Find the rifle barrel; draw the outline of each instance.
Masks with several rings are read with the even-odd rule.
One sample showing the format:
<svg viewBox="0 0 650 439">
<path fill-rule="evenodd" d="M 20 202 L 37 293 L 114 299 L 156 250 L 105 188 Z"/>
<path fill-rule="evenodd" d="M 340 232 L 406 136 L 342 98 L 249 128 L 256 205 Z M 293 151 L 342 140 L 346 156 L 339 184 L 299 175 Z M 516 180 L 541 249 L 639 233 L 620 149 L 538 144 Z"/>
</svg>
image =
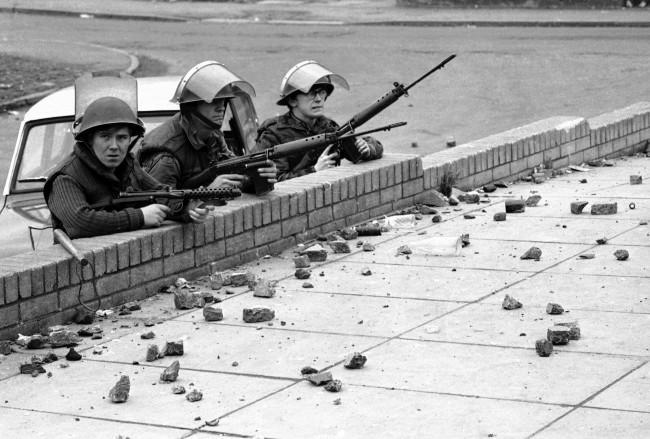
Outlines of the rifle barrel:
<svg viewBox="0 0 650 439">
<path fill-rule="evenodd" d="M 453 54 L 452 54 L 432 69 L 419 78 L 404 89 L 407 91 L 416 85 L 424 79 L 436 71 L 442 68 L 449 62 L 457 56 Z"/>
</svg>

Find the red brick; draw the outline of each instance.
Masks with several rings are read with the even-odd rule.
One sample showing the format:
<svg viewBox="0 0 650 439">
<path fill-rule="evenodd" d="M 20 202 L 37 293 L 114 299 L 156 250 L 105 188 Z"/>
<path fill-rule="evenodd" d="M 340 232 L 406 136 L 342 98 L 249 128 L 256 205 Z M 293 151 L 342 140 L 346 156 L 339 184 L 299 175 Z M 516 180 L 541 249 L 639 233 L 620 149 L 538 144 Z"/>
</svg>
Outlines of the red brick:
<svg viewBox="0 0 650 439">
<path fill-rule="evenodd" d="M 401 163 L 399 163 L 392 165 L 393 167 L 393 172 L 395 177 L 395 183 L 398 184 L 402 182 L 403 180 L 402 168 Z"/>
<path fill-rule="evenodd" d="M 249 249 L 253 246 L 253 241 L 254 237 L 252 231 L 248 231 L 232 237 L 226 239 L 226 255 L 231 256 Z"/>
<path fill-rule="evenodd" d="M 267 201 L 270 205 L 271 217 L 271 221 L 274 222 L 280 221 L 282 217 L 281 206 L 281 200 L 279 196 L 273 196 Z"/>
<path fill-rule="evenodd" d="M 210 243 L 214 241 L 215 240 L 214 231 L 214 216 L 210 215 L 209 214 L 206 220 L 203 224 L 204 224 L 204 239 L 205 243 Z"/>
<path fill-rule="evenodd" d="M 313 228 L 325 223 L 329 222 L 333 220 L 332 211 L 332 207 L 328 207 L 322 208 L 309 213 L 308 218 L 308 222 L 309 228 Z"/>
<path fill-rule="evenodd" d="M 329 182 L 323 186 L 322 190 L 323 198 L 323 206 L 331 205 L 332 203 L 332 186 Z"/>
<path fill-rule="evenodd" d="M 231 268 L 235 266 L 240 264 L 241 259 L 239 254 L 221 259 L 219 261 L 215 261 L 211 266 L 211 269 L 215 272 L 223 271 Z"/>
<path fill-rule="evenodd" d="M 279 254 L 283 251 L 296 245 L 295 237 L 291 236 L 285 238 L 279 239 L 269 244 L 269 253 L 273 255 Z"/>
<path fill-rule="evenodd" d="M 331 188 L 332 192 L 332 203 L 335 203 L 341 200 L 341 182 L 338 180 L 331 182 L 332 186 Z"/>
<path fill-rule="evenodd" d="M 189 250 L 183 252 L 168 256 L 163 259 L 163 273 L 165 276 L 180 272 L 181 271 L 186 270 L 195 266 L 194 255 L 194 250 Z"/>
<path fill-rule="evenodd" d="M 362 223 L 368 221 L 370 218 L 370 212 L 371 211 L 367 210 L 351 216 L 350 216 L 345 219 L 345 224 L 346 226 L 350 226 Z"/>
<path fill-rule="evenodd" d="M 392 202 L 390 203 L 383 204 L 377 207 L 370 210 L 370 218 L 373 218 L 378 217 L 384 215 L 393 211 L 393 206 Z"/>
<path fill-rule="evenodd" d="M 64 260 L 57 263 L 57 286 L 59 289 L 70 285 L 70 260 Z"/>
<path fill-rule="evenodd" d="M 338 183 L 339 183 L 340 195 L 340 200 L 344 200 L 348 199 L 349 196 L 348 191 L 348 185 L 346 180 L 345 179 L 341 179 Z"/>
<path fill-rule="evenodd" d="M 357 203 L 357 209 L 359 212 L 367 210 L 380 204 L 380 196 L 379 192 L 373 192 L 364 195 L 358 198 Z"/>
<path fill-rule="evenodd" d="M 307 210 L 311 212 L 312 211 L 316 209 L 316 192 L 315 188 L 307 188 L 305 192 L 306 192 L 307 200 Z"/>
<path fill-rule="evenodd" d="M 188 250 L 194 247 L 194 223 L 186 223 L 179 226 L 182 231 L 182 235 L 183 245 L 182 250 Z M 138 264 L 131 263 L 131 265 L 136 265 Z"/>
<path fill-rule="evenodd" d="M 332 206 L 333 215 L 335 219 L 345 218 L 346 217 L 357 213 L 357 204 L 358 204 L 356 199 L 351 199 L 337 203 Z M 316 225 L 324 224 L 322 222 Z M 310 226 L 313 226 L 311 222 L 310 221 Z"/>
<path fill-rule="evenodd" d="M 417 178 L 419 179 L 409 181 L 402 184 L 402 197 L 407 197 L 412 196 L 423 191 L 424 189 L 424 182 L 422 178 Z"/>
<path fill-rule="evenodd" d="M 356 178 L 354 177 L 347 177 L 346 180 L 348 183 L 348 198 L 355 198 L 357 195 L 357 191 Z"/>
<path fill-rule="evenodd" d="M 281 223 L 275 223 L 268 226 L 258 228 L 254 230 L 254 240 L 255 246 L 258 246 L 266 244 L 275 240 L 282 236 L 282 228 Z"/>
<path fill-rule="evenodd" d="M 43 271 L 42 267 L 35 267 L 31 269 L 31 291 L 32 289 L 31 295 L 34 296 L 40 295 L 44 293 L 44 286 Z"/>
<path fill-rule="evenodd" d="M 256 203 L 253 207 L 253 223 L 254 227 L 258 227 L 262 226 L 262 202 L 258 203 Z"/>
<path fill-rule="evenodd" d="M 298 210 L 298 195 L 296 194 L 290 194 L 289 203 L 289 208 L 290 208 L 289 212 L 289 216 L 295 216 L 299 214 Z"/>
<path fill-rule="evenodd" d="M 204 245 L 206 241 L 205 232 L 206 234 L 206 225 L 203 223 L 193 223 L 194 235 L 194 246 L 199 247 Z M 143 258 L 143 262 L 145 262 Z"/>
<path fill-rule="evenodd" d="M 258 259 L 265 255 L 270 254 L 269 249 L 267 245 L 263 246 L 246 251 L 243 251 L 240 255 L 240 263 L 245 263 L 253 261 Z"/>
<path fill-rule="evenodd" d="M 232 236 L 234 233 L 235 226 L 234 225 L 235 221 L 234 214 L 233 212 L 229 212 L 224 215 L 224 236 Z"/>
<path fill-rule="evenodd" d="M 243 230 L 249 230 L 253 228 L 253 203 L 243 206 Z"/>
<path fill-rule="evenodd" d="M 143 264 L 133 267 L 129 270 L 130 276 L 130 285 L 131 287 L 139 285 L 163 276 L 163 264 L 162 260 L 157 260 Z"/>
<path fill-rule="evenodd" d="M 402 197 L 401 190 L 401 186 L 409 183 L 405 181 L 402 185 L 398 185 L 388 188 L 384 189 L 380 191 L 380 202 L 383 204 L 392 202 L 401 198 Z"/>
<path fill-rule="evenodd" d="M 264 225 L 268 224 L 272 222 L 272 217 L 271 206 L 270 202 L 267 201 L 262 204 L 262 225 Z"/>
<path fill-rule="evenodd" d="M 243 206 L 239 206 L 239 208 L 235 210 L 234 209 L 233 215 L 234 219 L 233 220 L 233 227 L 234 225 L 233 232 L 234 234 L 238 234 L 244 231 L 244 210 Z"/>
<path fill-rule="evenodd" d="M 130 263 L 130 246 L 128 241 L 124 241 L 126 242 L 121 242 L 117 244 L 118 259 L 118 270 L 120 270 L 128 268 Z M 75 278 L 71 274 L 71 280 Z"/>
<path fill-rule="evenodd" d="M 17 271 L 18 279 L 18 290 L 20 298 L 23 299 L 28 298 L 32 296 L 32 289 L 31 270 L 27 270 L 23 271 Z"/>
<path fill-rule="evenodd" d="M 10 327 L 18 323 L 20 319 L 19 314 L 19 306 L 17 303 L 12 305 L 7 305 L 0 307 L 0 329 Z M 0 332 L 0 339 L 6 338 Z"/>
<path fill-rule="evenodd" d="M 26 300 L 24 300 L 19 303 L 20 311 L 20 317 L 22 321 L 32 320 L 50 313 L 55 312 L 59 309 L 58 295 L 55 293 L 42 295 Z"/>
<path fill-rule="evenodd" d="M 195 249 L 195 262 L 196 266 L 200 266 L 214 261 L 224 257 L 225 255 L 225 244 L 224 240 L 220 240 Z"/>
<path fill-rule="evenodd" d="M 288 218 L 290 215 L 290 195 L 288 194 L 284 194 L 284 193 L 279 196 L 280 200 L 280 204 L 281 218 L 282 219 Z"/>
<path fill-rule="evenodd" d="M 305 191 L 302 191 L 298 193 L 298 201 L 297 199 L 298 207 L 298 213 L 301 214 L 305 213 L 307 210 L 307 195 Z"/>
<path fill-rule="evenodd" d="M 102 296 L 110 295 L 116 292 L 127 289 L 130 284 L 130 280 L 131 276 L 128 270 L 125 270 L 117 273 L 106 275 L 96 281 L 98 293 Z M 63 308 L 64 300 L 63 295 L 60 295 L 60 301 Z"/>
<path fill-rule="evenodd" d="M 282 237 L 287 237 L 299 233 L 303 232 L 307 229 L 308 225 L 308 219 L 306 215 L 302 215 L 291 218 L 282 221 Z"/>
</svg>

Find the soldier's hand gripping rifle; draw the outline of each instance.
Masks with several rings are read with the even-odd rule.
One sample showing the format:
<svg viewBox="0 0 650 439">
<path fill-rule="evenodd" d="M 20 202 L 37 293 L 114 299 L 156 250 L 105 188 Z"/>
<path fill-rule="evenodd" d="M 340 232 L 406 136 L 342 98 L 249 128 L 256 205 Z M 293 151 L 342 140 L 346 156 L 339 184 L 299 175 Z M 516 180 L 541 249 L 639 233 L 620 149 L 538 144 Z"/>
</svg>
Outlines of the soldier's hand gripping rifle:
<svg viewBox="0 0 650 439">
<path fill-rule="evenodd" d="M 273 185 L 259 175 L 258 169 L 267 166 L 269 161 L 295 154 L 303 154 L 307 151 L 332 144 L 339 146 L 347 143 L 353 138 L 380 131 L 388 131 L 394 128 L 406 125 L 406 122 L 400 122 L 357 133 L 341 134 L 337 132 L 325 133 L 277 145 L 262 151 L 213 163 L 210 167 L 184 183 L 190 188 L 202 181 L 215 178 L 219 175 L 232 173 L 248 175 L 253 184 L 256 194 L 264 194 L 273 189 Z"/>
<path fill-rule="evenodd" d="M 355 129 L 374 117 L 386 108 L 391 105 L 402 96 L 408 96 L 408 91 L 420 82 L 438 70 L 442 69 L 446 64 L 457 56 L 452 54 L 435 67 L 407 86 L 397 82 L 393 83 L 394 88 L 389 91 L 372 104 L 355 115 L 341 126 L 336 132 L 337 135 L 342 135 L 351 132 Z M 352 144 L 343 145 L 341 156 L 355 163 L 359 162 L 361 158 L 360 154 Z"/>
<path fill-rule="evenodd" d="M 163 203 L 168 205 L 172 211 L 172 215 L 179 214 L 182 210 L 185 201 L 192 200 L 199 200 L 204 202 L 204 204 L 225 205 L 227 200 L 241 196 L 241 192 L 238 188 L 226 187 L 213 188 L 215 189 L 206 188 L 192 189 L 166 189 L 154 191 L 119 192 L 119 196 L 107 202 L 94 204 L 89 207 L 96 209 L 116 210 L 128 207 L 139 208 L 156 203 Z"/>
</svg>

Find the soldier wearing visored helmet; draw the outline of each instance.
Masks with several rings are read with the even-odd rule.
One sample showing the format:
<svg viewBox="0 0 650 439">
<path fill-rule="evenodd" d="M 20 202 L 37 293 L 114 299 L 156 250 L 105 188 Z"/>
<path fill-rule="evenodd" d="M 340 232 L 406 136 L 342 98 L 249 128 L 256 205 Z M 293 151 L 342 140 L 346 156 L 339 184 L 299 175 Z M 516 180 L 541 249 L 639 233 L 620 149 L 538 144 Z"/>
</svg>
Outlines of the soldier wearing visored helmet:
<svg viewBox="0 0 650 439">
<path fill-rule="evenodd" d="M 71 157 L 55 172 L 47 180 L 44 187 L 44 195 L 52 216 L 53 227 L 62 229 L 72 238 L 85 237 L 159 226 L 166 218 L 171 217 L 187 220 L 204 221 L 209 210 L 197 207 L 197 202 L 191 202 L 175 211 L 166 205 L 153 203 L 142 208 L 128 208 L 109 210 L 93 208 L 93 204 L 106 203 L 126 190 L 156 190 L 165 188 L 162 184 L 150 176 L 139 166 L 130 153 L 132 146 L 145 133 L 144 124 L 137 117 L 137 104 L 136 81 L 132 78 L 101 78 L 83 77 L 75 82 L 75 107 L 76 119 L 73 125 L 73 133 L 76 141 Z"/>
<path fill-rule="evenodd" d="M 280 87 L 280 98 L 276 103 L 289 108 L 285 114 L 266 120 L 258 130 L 255 151 L 262 151 L 276 145 L 324 133 L 336 131 L 339 127 L 337 123 L 324 115 L 326 101 L 338 86 L 349 91 L 349 85 L 343 77 L 334 73 L 316 61 L 308 60 L 295 65 L 285 74 Z M 334 166 L 338 158 L 336 152 L 331 152 L 331 145 L 314 149 L 306 153 L 290 156 L 275 160 L 278 171 L 277 179 L 280 181 L 319 171 Z M 381 143 L 369 136 L 346 140 L 353 143 L 350 147 L 358 153 L 358 160 L 363 161 L 377 159 L 382 156 L 383 150 Z"/>
<path fill-rule="evenodd" d="M 234 152 L 228 147 L 221 130 L 227 102 L 239 93 L 255 96 L 255 91 L 252 85 L 235 74 L 218 61 L 205 61 L 191 68 L 180 81 L 172 100 L 180 105 L 180 112 L 147 134 L 137 155 L 140 162 L 147 171 L 162 182 L 176 188 L 193 189 L 200 186 L 215 187 L 227 185 L 246 188 L 249 179 L 245 175 L 233 174 L 218 175 L 202 172 L 215 162 L 234 157 Z M 267 179 L 269 183 L 276 183 L 276 169 L 273 163 L 269 161 L 269 165 L 258 170 L 261 177 Z"/>
</svg>

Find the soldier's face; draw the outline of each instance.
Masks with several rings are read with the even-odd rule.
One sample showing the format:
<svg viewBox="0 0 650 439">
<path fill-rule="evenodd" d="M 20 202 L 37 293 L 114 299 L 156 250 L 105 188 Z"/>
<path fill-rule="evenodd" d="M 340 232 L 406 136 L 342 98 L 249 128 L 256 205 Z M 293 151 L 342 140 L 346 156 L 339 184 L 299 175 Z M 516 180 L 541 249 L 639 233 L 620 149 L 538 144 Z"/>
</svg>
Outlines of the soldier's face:
<svg viewBox="0 0 650 439">
<path fill-rule="evenodd" d="M 221 126 L 223 122 L 225 112 L 226 100 L 224 99 L 218 99 L 210 103 L 202 102 L 198 103 L 196 108 L 197 112 L 215 124 Z"/>
<path fill-rule="evenodd" d="M 107 127 L 101 127 L 93 132 L 90 144 L 95 155 L 103 165 L 110 169 L 114 169 L 120 165 L 126 156 L 131 139 L 129 127 L 119 126 L 109 126 Z"/>
<path fill-rule="evenodd" d="M 312 119 L 324 115 L 324 105 L 327 98 L 327 91 L 323 88 L 315 87 L 308 93 L 297 93 L 288 101 L 297 118 L 301 118 Z"/>
</svg>

